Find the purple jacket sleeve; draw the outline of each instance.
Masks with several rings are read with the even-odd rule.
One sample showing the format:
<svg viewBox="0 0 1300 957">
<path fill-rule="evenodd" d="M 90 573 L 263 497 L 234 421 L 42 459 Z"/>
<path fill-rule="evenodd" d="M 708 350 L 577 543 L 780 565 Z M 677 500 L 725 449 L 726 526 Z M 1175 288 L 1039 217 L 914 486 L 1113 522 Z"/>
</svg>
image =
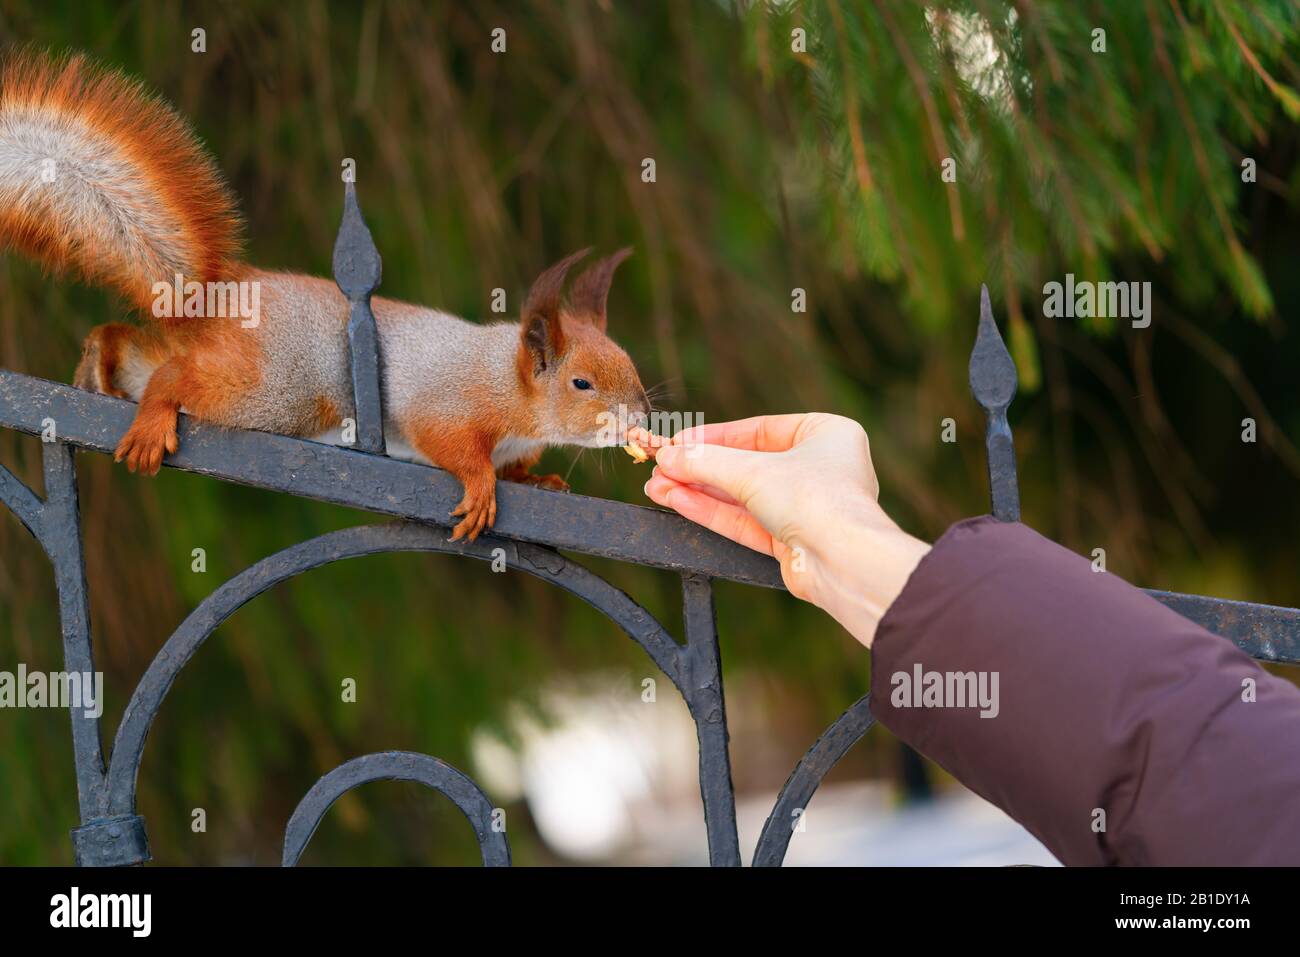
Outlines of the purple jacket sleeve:
<svg viewBox="0 0 1300 957">
<path fill-rule="evenodd" d="M 1193 624 L 1110 573 L 1094 573 L 1090 562 L 1020 525 L 982 518 L 955 524 L 926 555 L 881 623 L 873 645 L 872 712 L 886 727 L 1024 825 L 1064 863 L 1073 865 L 1300 864 L 1300 688 L 1267 673 L 1230 642 Z"/>
</svg>

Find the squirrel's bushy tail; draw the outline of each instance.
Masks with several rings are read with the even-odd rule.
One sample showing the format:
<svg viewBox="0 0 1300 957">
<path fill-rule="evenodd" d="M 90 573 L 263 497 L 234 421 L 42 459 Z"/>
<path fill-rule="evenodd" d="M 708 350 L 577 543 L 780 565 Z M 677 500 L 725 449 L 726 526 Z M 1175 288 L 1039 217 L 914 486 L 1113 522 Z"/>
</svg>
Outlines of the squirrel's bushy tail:
<svg viewBox="0 0 1300 957">
<path fill-rule="evenodd" d="M 60 58 L 24 51 L 7 57 L 0 67 L 0 244 L 17 250 L 55 270 L 73 270 L 90 281 L 113 286 L 147 311 L 154 298 L 154 283 L 174 283 L 176 274 L 199 283 L 228 278 L 238 260 L 240 221 L 232 195 L 188 124 L 167 104 L 124 74 L 91 65 L 82 55 Z"/>
</svg>

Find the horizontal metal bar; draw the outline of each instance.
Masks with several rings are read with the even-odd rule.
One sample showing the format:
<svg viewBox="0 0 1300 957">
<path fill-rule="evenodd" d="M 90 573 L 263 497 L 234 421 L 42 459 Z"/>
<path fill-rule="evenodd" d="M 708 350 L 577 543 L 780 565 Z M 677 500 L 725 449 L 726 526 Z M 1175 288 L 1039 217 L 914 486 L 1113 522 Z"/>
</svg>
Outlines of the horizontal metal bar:
<svg viewBox="0 0 1300 957">
<path fill-rule="evenodd" d="M 222 428 L 181 415 L 179 430 L 180 450 L 165 460 L 168 466 L 245 485 L 274 490 L 369 511 L 448 526 L 450 512 L 463 495 L 459 481 L 440 469 L 286 436 Z M 494 534 L 566 550 L 770 588 L 784 588 L 776 561 L 731 542 L 665 510 L 501 482 L 497 488 L 498 508 Z M 0 369 L 0 426 L 39 435 L 43 420 L 53 419 L 59 440 L 93 451 L 111 453 L 137 411 L 135 403 Z"/>
<path fill-rule="evenodd" d="M 1279 663 L 1300 663 L 1300 609 L 1289 608 L 1202 596 L 1147 589 L 1147 593 L 1176 612 L 1208 630 L 1229 639 L 1254 658 Z"/>
<path fill-rule="evenodd" d="M 169 466 L 246 485 L 286 492 L 368 511 L 449 526 L 449 511 L 462 496 L 458 481 L 440 469 L 285 436 L 221 428 L 181 416 L 181 449 L 166 460 Z M 497 535 L 572 551 L 771 588 L 784 588 L 776 562 L 724 539 L 664 510 L 502 483 L 498 487 Z M 136 404 L 0 369 L 0 426 L 38 435 L 52 418 L 60 440 L 94 451 L 111 452 L 134 416 Z M 1187 618 L 1230 640 L 1258 659 L 1300 664 L 1300 610 L 1152 590 L 1148 593 Z"/>
</svg>

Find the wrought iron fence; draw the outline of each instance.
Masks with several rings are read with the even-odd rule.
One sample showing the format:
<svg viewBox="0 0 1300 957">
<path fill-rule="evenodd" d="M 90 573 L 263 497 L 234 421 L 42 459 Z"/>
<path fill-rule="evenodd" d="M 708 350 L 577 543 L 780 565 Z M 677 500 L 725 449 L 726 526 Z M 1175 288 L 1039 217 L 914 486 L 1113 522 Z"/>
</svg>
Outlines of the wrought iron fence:
<svg viewBox="0 0 1300 957">
<path fill-rule="evenodd" d="M 504 553 L 508 566 L 560 586 L 600 610 L 637 642 L 682 694 L 698 732 L 700 784 L 711 865 L 741 865 L 712 589 L 714 579 L 782 589 L 778 564 L 662 510 L 502 483 L 498 489 L 499 511 L 493 532 L 471 543 L 446 541 L 449 513 L 460 497 L 459 483 L 446 472 L 384 456 L 376 326 L 369 302 L 381 276 L 381 262 L 349 182 L 333 263 L 336 281 L 350 304 L 349 336 L 357 414 L 356 447 L 342 448 L 279 435 L 223 429 L 181 416 L 179 449 L 165 464 L 220 479 L 397 517 L 402 521 L 337 530 L 270 555 L 221 585 L 195 608 L 156 654 L 129 700 L 106 763 L 98 718 L 70 708 L 80 819 L 71 836 L 78 865 L 135 865 L 151 859 L 144 820 L 136 812 L 136 781 L 148 733 L 177 675 L 224 620 L 256 595 L 297 574 L 341 559 L 381 552 L 424 551 L 464 555 L 490 561 Z M 94 671 L 80 527 L 74 449 L 110 453 L 134 416 L 133 403 L 0 369 L 0 427 L 43 437 L 44 500 L 0 464 L 0 498 L 34 536 L 52 562 L 58 592 L 66 672 Z M 282 863 L 294 866 L 327 809 L 346 791 L 378 778 L 417 781 L 448 796 L 471 822 L 486 866 L 511 863 L 507 834 L 493 825 L 493 804 L 472 778 L 428 754 L 389 751 L 358 756 L 322 776 L 301 800 L 287 824 Z M 1016 390 L 1016 369 L 997 329 L 985 288 L 970 369 L 971 390 L 984 412 L 993 516 L 1004 521 L 1019 520 L 1019 500 L 1013 442 L 1006 412 Z M 797 763 L 765 823 L 751 862 L 756 866 L 780 866 L 799 817 L 826 774 L 873 725 L 868 695 L 848 707 Z M 1300 663 L 1300 610 L 1151 590 L 1151 596 L 1264 661 Z M 673 571 L 682 576 L 684 643 L 679 643 L 634 600 L 560 551 L 606 557 Z"/>
</svg>

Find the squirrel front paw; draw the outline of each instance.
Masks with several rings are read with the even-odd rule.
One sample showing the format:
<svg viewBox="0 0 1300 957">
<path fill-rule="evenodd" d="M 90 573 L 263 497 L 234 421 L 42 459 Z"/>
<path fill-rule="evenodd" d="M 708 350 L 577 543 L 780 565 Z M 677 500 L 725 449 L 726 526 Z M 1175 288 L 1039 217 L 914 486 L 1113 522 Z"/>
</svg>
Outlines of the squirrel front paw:
<svg viewBox="0 0 1300 957">
<path fill-rule="evenodd" d="M 160 468 L 165 454 L 174 453 L 178 447 L 175 414 L 151 414 L 146 410 L 142 410 L 119 442 L 114 455 L 115 462 L 125 462 L 129 471 L 155 476 Z"/>
<path fill-rule="evenodd" d="M 570 486 L 560 475 L 553 473 L 542 475 L 533 474 L 529 472 L 532 462 L 519 461 L 498 471 L 499 478 L 518 484 L 522 484 L 549 490 L 566 492 L 570 490 Z"/>
<path fill-rule="evenodd" d="M 456 541 L 464 537 L 473 542 L 485 528 L 490 528 L 494 523 L 496 515 L 495 484 L 490 484 L 484 489 L 468 489 L 460 502 L 451 512 L 452 517 L 464 517 L 454 528 L 450 541 Z"/>
<path fill-rule="evenodd" d="M 565 492 L 571 490 L 569 485 L 559 474 L 552 473 L 543 475 L 527 474 L 520 478 L 513 480 L 523 484 L 549 490 Z"/>
</svg>

